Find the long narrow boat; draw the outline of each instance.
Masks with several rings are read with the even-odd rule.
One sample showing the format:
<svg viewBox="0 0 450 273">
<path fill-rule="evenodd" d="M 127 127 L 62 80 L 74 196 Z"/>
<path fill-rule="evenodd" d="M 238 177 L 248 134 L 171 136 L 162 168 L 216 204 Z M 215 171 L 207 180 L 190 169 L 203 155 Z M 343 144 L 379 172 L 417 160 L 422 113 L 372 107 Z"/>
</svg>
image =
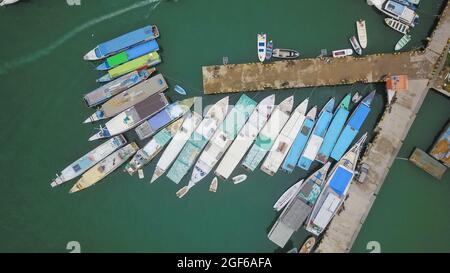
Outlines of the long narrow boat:
<svg viewBox="0 0 450 273">
<path fill-rule="evenodd" d="M 163 175 L 173 162 L 181 151 L 184 146 L 189 139 L 193 132 L 198 126 L 202 120 L 202 116 L 196 112 L 192 112 L 187 114 L 182 125 L 180 130 L 176 134 L 171 141 L 160 158 L 156 166 L 154 173 L 152 177 L 151 182 L 152 183 L 161 176 Z"/>
<path fill-rule="evenodd" d="M 148 69 L 139 70 L 131 72 L 92 91 L 87 94 L 83 97 L 85 102 L 88 107 L 94 107 L 106 101 L 112 97 L 136 85 L 149 78 L 156 70 L 155 68 L 153 68 L 146 70 Z"/>
<path fill-rule="evenodd" d="M 395 46 L 395 51 L 401 50 L 406 44 L 410 42 L 412 37 L 410 36 L 412 35 L 406 34 L 397 42 L 397 44 Z"/>
<path fill-rule="evenodd" d="M 259 103 L 247 122 L 241 130 L 216 169 L 215 174 L 223 179 L 228 179 L 236 167 L 244 156 L 271 115 L 275 107 L 274 105 L 275 101 L 275 95 L 270 95 L 265 98 Z"/>
<path fill-rule="evenodd" d="M 292 49 L 287 49 L 275 48 L 277 49 L 273 49 L 273 51 L 272 55 L 274 58 L 283 59 L 295 59 L 299 57 L 300 55 L 301 54 L 297 51 Z"/>
<path fill-rule="evenodd" d="M 151 161 L 163 148 L 172 138 L 180 128 L 184 119 L 179 119 L 168 126 L 159 131 L 145 146 L 136 153 L 129 163 L 126 164 L 124 169 L 132 176 L 136 171 L 140 170 L 143 166 Z"/>
<path fill-rule="evenodd" d="M 127 50 L 107 58 L 103 63 L 99 65 L 96 69 L 102 71 L 111 69 L 129 61 L 133 60 L 146 54 L 157 51 L 159 50 L 159 46 L 156 40 L 152 40 L 135 46 Z"/>
<path fill-rule="evenodd" d="M 342 49 L 340 50 L 336 50 L 332 51 L 332 54 L 334 58 L 345 57 L 345 56 L 349 56 L 353 54 L 353 50 L 351 49 Z"/>
<path fill-rule="evenodd" d="M 229 102 L 229 98 L 228 96 L 220 100 L 209 109 L 201 123 L 192 134 L 184 147 L 178 156 L 168 173 L 167 177 L 175 183 L 178 184 L 192 166 L 200 153 L 219 127 L 227 113 Z"/>
<path fill-rule="evenodd" d="M 285 207 L 289 202 L 296 194 L 300 188 L 304 181 L 303 179 L 293 185 L 281 195 L 281 196 L 276 202 L 273 207 L 275 211 L 279 211 Z"/>
<path fill-rule="evenodd" d="M 261 61 L 259 62 L 264 62 L 264 61 L 266 57 L 266 49 L 267 51 L 266 39 L 267 35 L 265 34 L 258 34 L 257 37 L 257 41 L 258 59 Z"/>
<path fill-rule="evenodd" d="M 296 108 L 284 127 L 276 139 L 273 145 L 271 150 L 261 166 L 261 170 L 266 173 L 272 176 L 277 172 L 279 168 L 290 149 L 293 143 L 295 138 L 304 122 L 309 100 L 309 98 L 307 98 Z"/>
<path fill-rule="evenodd" d="M 376 92 L 375 90 L 369 94 L 361 101 L 357 107 L 353 112 L 348 120 L 335 145 L 331 153 L 332 158 L 338 161 L 347 150 L 351 144 L 358 133 L 371 110 L 370 107 Z"/>
<path fill-rule="evenodd" d="M 264 127 L 259 134 L 255 141 L 255 142 L 244 160 L 242 166 L 249 171 L 253 171 L 260 163 L 271 148 L 276 138 L 282 129 L 289 118 L 290 114 L 292 110 L 294 101 L 294 97 L 290 96 L 279 104 L 275 109 Z"/>
<path fill-rule="evenodd" d="M 327 182 L 318 198 L 316 203 L 307 221 L 306 230 L 317 236 L 318 236 L 322 233 L 336 213 L 344 201 L 349 188 L 353 179 L 358 159 L 364 143 L 367 137 L 367 132 L 358 141 L 339 161 L 333 168 L 330 174 L 327 178 Z"/>
<path fill-rule="evenodd" d="M 13 4 L 19 1 L 20 0 L 1 0 L 0 2 L 0 6 L 9 5 L 9 4 Z"/>
<path fill-rule="evenodd" d="M 358 41 L 355 36 L 353 36 L 349 38 L 349 40 L 353 48 L 358 55 L 362 55 L 362 51 L 361 47 L 358 42 Z"/>
<path fill-rule="evenodd" d="M 127 143 L 126 139 L 121 135 L 112 138 L 97 147 L 74 162 L 68 166 L 52 181 L 51 186 L 54 187 L 70 180 L 77 177 L 89 169 L 110 154 Z"/>
<path fill-rule="evenodd" d="M 270 60 L 272 58 L 273 50 L 273 42 L 274 41 L 270 40 L 267 45 L 266 52 L 266 60 Z"/>
<path fill-rule="evenodd" d="M 187 99 L 172 104 L 147 119 L 135 129 L 136 133 L 141 141 L 153 135 L 160 129 L 180 118 L 187 113 L 194 103 L 196 98 L 195 97 Z"/>
<path fill-rule="evenodd" d="M 159 32 L 156 26 L 146 26 L 136 30 L 120 36 L 116 38 L 100 44 L 90 51 L 84 56 L 84 60 L 99 60 L 118 53 L 131 47 L 134 45 L 160 37 L 159 36 Z"/>
<path fill-rule="evenodd" d="M 104 119 L 111 118 L 125 110 L 142 101 L 150 97 L 155 94 L 160 93 L 168 89 L 167 83 L 161 73 L 152 77 L 144 81 L 117 95 L 105 103 L 93 114 L 84 121 L 84 123 L 89 123 Z"/>
<path fill-rule="evenodd" d="M 73 193 L 87 188 L 95 184 L 104 178 L 118 168 L 130 158 L 139 148 L 137 144 L 133 142 L 111 154 L 82 175 L 82 176 L 71 189 L 69 193 Z"/>
<path fill-rule="evenodd" d="M 366 24 L 365 20 L 358 20 L 356 23 L 358 39 L 361 46 L 364 50 L 367 46 L 367 37 Z"/>
<path fill-rule="evenodd" d="M 89 138 L 89 141 L 110 137 L 119 134 L 123 133 L 133 128 L 138 125 L 147 118 L 157 113 L 164 108 L 170 104 L 167 99 L 163 93 L 158 93 L 140 102 L 126 110 L 122 112 L 113 118 L 106 122 L 104 126 L 100 126 L 99 132 Z"/>
<path fill-rule="evenodd" d="M 294 196 L 285 207 L 275 223 L 272 227 L 268 234 L 269 239 L 280 247 L 284 247 L 294 232 L 298 230 L 303 224 L 310 214 L 318 197 L 319 196 L 326 178 L 327 173 L 331 164 L 329 161 L 321 168 L 308 177 L 302 184 Z"/>
<path fill-rule="evenodd" d="M 417 24 L 419 20 L 419 16 L 415 12 L 414 10 L 409 7 L 395 1 L 387 0 L 370 0 L 371 3 L 379 10 L 386 15 L 402 22 L 410 26 L 413 26 Z"/>
<path fill-rule="evenodd" d="M 316 121 L 317 107 L 318 106 L 314 106 L 307 114 L 304 122 L 298 133 L 295 138 L 292 146 L 286 158 L 281 167 L 285 172 L 292 173 L 299 159 L 302 154 L 311 133 Z"/>
<path fill-rule="evenodd" d="M 397 20 L 390 18 L 385 18 L 385 22 L 388 26 L 397 31 L 403 34 L 406 34 L 409 30 L 410 27 L 407 25 Z"/>
<path fill-rule="evenodd" d="M 135 59 L 122 64 L 110 70 L 104 75 L 97 80 L 97 82 L 108 82 L 116 78 L 121 76 L 134 70 L 148 68 L 154 66 L 162 62 L 160 55 L 156 52 L 151 52 Z"/>
<path fill-rule="evenodd" d="M 327 162 L 332 150 L 335 145 L 349 115 L 349 106 L 351 99 L 351 94 L 347 94 L 341 102 L 336 111 L 330 125 L 324 138 L 323 143 L 316 157 L 316 161 L 317 161 L 323 164 Z"/>
<path fill-rule="evenodd" d="M 321 111 L 319 117 L 311 135 L 297 164 L 297 166 L 307 171 L 308 171 L 312 163 L 315 159 L 323 142 L 324 138 L 333 116 L 332 112 L 334 107 L 335 98 L 331 98 L 327 103 Z"/>
<path fill-rule="evenodd" d="M 316 238 L 312 236 L 310 236 L 300 248 L 299 252 L 297 253 L 310 253 L 314 247 L 316 243 Z"/>
<path fill-rule="evenodd" d="M 249 117 L 255 109 L 257 103 L 245 94 L 243 94 L 232 109 L 225 118 L 222 124 L 215 133 L 199 157 L 193 169 L 193 171 L 187 186 L 189 190 L 193 187 L 208 175 L 218 162 L 236 137 L 238 133 L 244 125 Z M 183 194 L 184 196 L 188 190 Z"/>
</svg>

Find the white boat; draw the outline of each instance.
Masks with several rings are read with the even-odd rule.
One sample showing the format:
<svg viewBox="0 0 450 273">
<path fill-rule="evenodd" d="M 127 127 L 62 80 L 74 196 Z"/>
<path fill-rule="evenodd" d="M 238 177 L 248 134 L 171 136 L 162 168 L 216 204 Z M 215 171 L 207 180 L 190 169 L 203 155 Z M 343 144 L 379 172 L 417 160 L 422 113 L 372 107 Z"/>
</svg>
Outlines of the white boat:
<svg viewBox="0 0 450 273">
<path fill-rule="evenodd" d="M 271 115 L 275 107 L 274 105 L 275 101 L 275 95 L 270 95 L 265 98 L 259 103 L 246 123 L 226 153 L 216 169 L 215 174 L 223 179 L 228 179 L 236 167 L 244 156 Z"/>
<path fill-rule="evenodd" d="M 216 192 L 218 187 L 218 181 L 217 177 L 214 177 L 214 178 L 211 183 L 209 189 L 210 192 Z"/>
<path fill-rule="evenodd" d="M 239 175 L 238 175 L 232 178 L 232 180 L 234 184 L 238 184 L 246 180 L 247 179 L 247 175 L 243 174 Z"/>
<path fill-rule="evenodd" d="M 97 147 L 68 166 L 52 181 L 51 186 L 54 187 L 70 180 L 77 177 L 86 171 L 112 153 L 117 149 L 123 147 L 127 142 L 123 135 L 119 135 L 112 138 Z"/>
<path fill-rule="evenodd" d="M 288 120 L 292 110 L 294 101 L 294 97 L 290 96 L 279 104 L 275 109 L 264 127 L 259 134 L 255 141 L 255 142 L 245 158 L 242 165 L 246 170 L 252 171 L 256 169 L 256 168 L 270 150 L 272 147 L 275 140 Z"/>
<path fill-rule="evenodd" d="M 154 173 L 152 177 L 151 182 L 152 183 L 166 172 L 166 171 L 171 165 L 181 151 L 184 146 L 189 139 L 193 132 L 195 130 L 202 120 L 202 116 L 195 112 L 189 112 L 185 118 L 181 127 L 167 147 L 164 152 L 161 156 L 156 166 Z"/>
<path fill-rule="evenodd" d="M 344 201 L 354 176 L 358 159 L 364 143 L 367 137 L 367 132 L 358 141 L 336 164 L 327 178 L 327 182 L 318 198 L 316 203 L 307 221 L 306 230 L 317 236 L 318 236 L 323 232 L 339 209 Z"/>
<path fill-rule="evenodd" d="M 0 6 L 2 6 L 15 3 L 19 1 L 20 0 L 0 0 Z"/>
<path fill-rule="evenodd" d="M 407 25 L 397 20 L 390 18 L 385 18 L 385 22 L 388 26 L 397 31 L 403 34 L 406 34 L 409 30 L 410 27 Z"/>
<path fill-rule="evenodd" d="M 358 55 L 362 55 L 362 51 L 361 47 L 358 42 L 358 41 L 355 36 L 353 36 L 349 38 L 349 40 L 353 48 Z"/>
<path fill-rule="evenodd" d="M 141 169 L 138 170 L 138 175 L 139 179 L 144 179 L 145 178 L 144 173 L 145 172 Z"/>
<path fill-rule="evenodd" d="M 379 10 L 386 15 L 410 26 L 413 26 L 418 23 L 419 17 L 415 11 L 409 7 L 395 1 L 387 0 L 367 0 L 372 4 Z"/>
<path fill-rule="evenodd" d="M 361 100 L 363 96 L 358 93 L 360 92 L 356 92 L 353 96 L 352 98 L 352 102 L 356 104 L 357 103 Z"/>
<path fill-rule="evenodd" d="M 267 42 L 266 40 L 267 36 L 266 34 L 258 34 L 257 37 L 257 41 L 258 59 L 261 61 L 259 62 L 264 62 L 265 58 L 266 58 Z"/>
<path fill-rule="evenodd" d="M 284 208 L 297 193 L 301 186 L 304 180 L 303 179 L 296 183 L 283 193 L 281 197 L 277 200 L 273 207 L 277 212 Z"/>
<path fill-rule="evenodd" d="M 275 50 L 274 48 L 272 55 L 274 58 L 285 59 L 295 59 L 299 57 L 300 55 L 300 53 L 298 51 L 290 49 L 284 49 L 276 48 Z"/>
<path fill-rule="evenodd" d="M 410 42 L 412 38 L 411 35 L 407 34 L 405 34 L 396 44 L 394 50 L 397 51 L 402 49 L 406 44 Z"/>
<path fill-rule="evenodd" d="M 365 49 L 367 46 L 367 37 L 366 24 L 365 20 L 360 20 L 356 22 L 357 32 L 359 42 L 362 48 Z"/>
<path fill-rule="evenodd" d="M 353 54 L 353 50 L 351 49 L 340 49 L 342 50 L 338 50 L 332 51 L 332 54 L 334 58 L 341 57 L 349 56 Z"/>
<path fill-rule="evenodd" d="M 290 149 L 300 129 L 304 122 L 309 100 L 309 97 L 301 103 L 297 107 L 276 139 L 273 145 L 271 150 L 264 161 L 261 167 L 262 171 L 272 176 L 277 172 L 283 161 Z"/>
</svg>

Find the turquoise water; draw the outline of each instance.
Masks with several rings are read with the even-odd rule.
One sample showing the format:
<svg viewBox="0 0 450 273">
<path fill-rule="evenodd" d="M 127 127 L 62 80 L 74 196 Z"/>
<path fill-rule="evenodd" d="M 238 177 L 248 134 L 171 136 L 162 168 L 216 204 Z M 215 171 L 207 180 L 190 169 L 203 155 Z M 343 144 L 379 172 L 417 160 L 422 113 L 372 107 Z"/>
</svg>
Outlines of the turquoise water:
<svg viewBox="0 0 450 273">
<path fill-rule="evenodd" d="M 171 87 L 167 94 L 174 102 L 182 97 L 172 90 L 175 84 L 180 84 L 193 96 L 202 96 L 201 65 L 221 64 L 223 56 L 228 56 L 230 63 L 256 62 L 256 33 L 266 31 L 274 42 L 274 46 L 298 49 L 303 57 L 316 57 L 324 47 L 330 50 L 349 47 L 348 36 L 355 34 L 355 21 L 363 17 L 367 22 L 369 44 L 365 53 L 390 52 L 401 35 L 385 27 L 382 15 L 361 1 L 306 1 L 284 0 L 277 3 L 265 0 L 188 0 L 155 2 L 151 1 L 81 1 L 81 6 L 70 6 L 64 1 L 31 1 L 0 8 L 0 89 L 2 93 L 0 121 L 3 129 L 0 134 L 0 193 L 0 251 L 39 252 L 67 252 L 66 245 L 69 241 L 79 241 L 83 252 L 267 252 L 280 251 L 266 236 L 276 216 L 271 206 L 289 186 L 309 174 L 298 169 L 291 175 L 280 173 L 270 178 L 258 169 L 249 175 L 249 179 L 242 184 L 221 183 L 216 194 L 208 192 L 211 174 L 180 201 L 174 193 L 186 183 L 187 176 L 178 186 L 164 178 L 152 185 L 148 183 L 159 156 L 145 168 L 146 180 L 140 180 L 118 170 L 92 188 L 73 195 L 67 193 L 75 180 L 52 190 L 49 185 L 55 173 L 99 144 L 87 142 L 99 124 L 85 125 L 81 123 L 93 111 L 85 107 L 81 96 L 96 86 L 95 79 L 100 76 L 94 65 L 82 60 L 82 56 L 98 43 L 147 24 L 157 24 L 161 33 L 159 41 L 163 63 L 157 67 L 167 79 Z M 353 250 L 364 252 L 367 241 L 379 240 L 383 251 L 450 251 L 448 232 L 449 228 L 448 175 L 439 183 L 405 161 L 396 161 Z M 400 155 L 406 158 L 415 145 L 425 149 L 430 145 L 449 115 L 449 100 L 430 92 Z M 353 85 L 348 86 L 277 91 L 277 103 L 294 93 L 296 105 L 309 95 L 311 106 L 317 104 L 321 108 L 332 95 L 339 101 L 349 92 L 359 91 L 364 94 L 376 88 L 378 92 L 373 105 L 373 111 L 362 130 L 372 130 L 383 108 L 384 94 L 382 85 Z M 442 1 L 423 1 L 420 8 L 421 22 L 413 31 L 413 39 L 405 50 L 418 48 L 432 26 Z M 285 248 L 297 245 L 304 240 L 306 233 L 299 230 Z M 223 95 L 204 96 L 203 106 L 218 101 Z M 257 101 L 274 92 L 268 91 L 248 94 Z M 239 94 L 232 94 L 229 101 L 234 104 L 238 100 Z M 129 133 L 128 140 L 137 140 L 136 135 Z M 234 174 L 245 173 L 240 166 Z"/>
</svg>

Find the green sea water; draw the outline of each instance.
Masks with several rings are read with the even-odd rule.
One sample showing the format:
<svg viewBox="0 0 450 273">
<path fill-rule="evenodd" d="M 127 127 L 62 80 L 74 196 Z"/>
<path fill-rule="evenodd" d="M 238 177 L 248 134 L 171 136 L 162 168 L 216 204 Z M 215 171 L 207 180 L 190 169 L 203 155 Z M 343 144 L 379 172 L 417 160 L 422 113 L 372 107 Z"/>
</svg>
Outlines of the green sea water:
<svg viewBox="0 0 450 273">
<path fill-rule="evenodd" d="M 190 96 L 202 96 L 202 65 L 220 64 L 226 55 L 231 63 L 256 62 L 256 33 L 265 31 L 277 47 L 298 49 L 303 57 L 316 57 L 324 47 L 329 51 L 349 47 L 348 37 L 355 34 L 355 21 L 362 18 L 366 20 L 368 31 L 368 47 L 364 53 L 391 52 L 400 35 L 383 24 L 383 16 L 363 0 L 338 0 L 315 1 L 284 0 L 280 1 L 250 0 L 109 1 L 31 0 L 0 8 L 0 121 L 2 125 L 0 136 L 0 252 L 68 252 L 66 246 L 69 241 L 78 241 L 83 252 L 281 252 L 299 245 L 307 234 L 300 229 L 282 251 L 266 237 L 277 216 L 272 205 L 287 188 L 310 173 L 297 170 L 291 174 L 277 173 L 273 178 L 264 174 L 258 169 L 249 175 L 248 180 L 238 185 L 227 182 L 220 183 L 217 193 L 208 192 L 211 174 L 183 199 L 178 199 L 174 193 L 187 182 L 188 176 L 177 186 L 165 177 L 150 185 L 149 181 L 159 156 L 144 169 L 146 177 L 143 181 L 117 170 L 95 186 L 76 194 L 67 194 L 74 181 L 52 189 L 49 184 L 57 172 L 99 144 L 86 141 L 96 130 L 97 124 L 86 125 L 81 122 L 94 111 L 85 107 L 81 95 L 97 87 L 95 79 L 101 76 L 93 64 L 82 60 L 83 55 L 99 43 L 147 24 L 157 24 L 161 33 L 159 41 L 163 63 L 157 67 L 171 85 L 166 95 L 173 101 L 183 98 L 172 90 L 177 83 L 186 88 Z M 352 251 L 365 253 L 368 241 L 378 241 L 385 252 L 421 251 L 450 251 L 450 195 L 449 173 L 439 182 L 405 161 L 400 159 L 395 162 L 359 235 Z M 414 147 L 428 149 L 450 115 L 450 100 L 430 91 L 398 157 L 408 157 Z M 367 93 L 374 89 L 378 90 L 373 105 L 373 110 L 362 131 L 372 131 L 384 107 L 385 96 L 383 85 L 353 85 L 347 86 L 276 91 L 277 103 L 294 93 L 296 105 L 309 96 L 311 105 L 323 106 L 330 97 L 340 100 L 349 92 Z M 420 48 L 432 28 L 443 1 L 423 0 L 418 11 L 422 22 L 412 31 L 413 39 L 404 50 Z M 217 102 L 223 95 L 203 96 L 203 106 Z M 258 102 L 273 90 L 248 94 Z M 239 99 L 239 93 L 229 96 L 232 105 Z M 128 133 L 128 140 L 136 140 L 134 133 Z M 246 172 L 240 166 L 233 174 Z M 79 1 L 81 5 L 68 5 Z"/>
</svg>

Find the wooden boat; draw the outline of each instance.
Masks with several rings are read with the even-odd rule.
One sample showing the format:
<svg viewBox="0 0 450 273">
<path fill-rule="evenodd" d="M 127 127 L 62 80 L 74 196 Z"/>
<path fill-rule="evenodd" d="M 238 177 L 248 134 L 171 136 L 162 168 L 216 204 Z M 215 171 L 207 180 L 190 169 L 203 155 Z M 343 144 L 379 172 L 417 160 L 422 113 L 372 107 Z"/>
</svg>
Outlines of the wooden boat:
<svg viewBox="0 0 450 273">
<path fill-rule="evenodd" d="M 401 50 L 405 45 L 411 41 L 411 35 L 407 34 L 405 34 L 397 43 L 395 46 L 395 51 Z"/>
<path fill-rule="evenodd" d="M 97 80 L 97 82 L 108 82 L 114 79 L 132 71 L 138 69 L 142 69 L 149 68 L 158 64 L 162 62 L 160 55 L 156 52 L 151 52 L 140 57 L 122 64 L 110 70 L 104 75 Z"/>
<path fill-rule="evenodd" d="M 218 181 L 217 177 L 214 177 L 214 178 L 211 183 L 209 189 L 210 192 L 214 192 L 214 194 L 217 190 L 218 186 Z"/>
<path fill-rule="evenodd" d="M 300 248 L 299 252 L 297 253 L 310 253 L 314 247 L 316 243 L 316 238 L 312 236 L 310 236 Z"/>
<path fill-rule="evenodd" d="M 266 60 L 270 60 L 272 58 L 273 50 L 273 42 L 271 39 L 267 45 L 266 52 Z"/>
<path fill-rule="evenodd" d="M 154 26 L 146 26 L 125 34 L 113 39 L 106 42 L 100 44 L 90 51 L 84 56 L 84 60 L 99 60 L 116 54 L 133 46 L 159 37 L 159 32 L 157 27 L 153 25 Z"/>
<path fill-rule="evenodd" d="M 275 109 L 264 127 L 259 134 L 254 143 L 243 162 L 242 165 L 246 170 L 252 171 L 256 168 L 270 150 L 276 138 L 282 129 L 289 118 L 290 114 L 292 110 L 294 101 L 294 97 L 290 96 L 279 104 Z"/>
<path fill-rule="evenodd" d="M 88 107 L 94 107 L 106 101 L 112 97 L 136 85 L 149 78 L 156 70 L 154 67 L 150 69 L 136 70 L 116 79 L 90 92 L 83 97 Z"/>
<path fill-rule="evenodd" d="M 181 151 L 193 132 L 197 127 L 200 123 L 202 119 L 201 115 L 195 112 L 189 112 L 186 116 L 180 129 L 173 138 L 169 144 L 160 158 L 156 166 L 154 173 L 152 177 L 151 182 L 152 183 L 161 176 L 163 175 L 173 162 Z"/>
<path fill-rule="evenodd" d="M 52 181 L 51 186 L 54 187 L 70 180 L 77 177 L 86 171 L 112 153 L 116 150 L 122 147 L 127 143 L 126 139 L 121 135 L 112 138 L 97 147 L 68 166 Z"/>
<path fill-rule="evenodd" d="M 273 210 L 279 211 L 285 207 L 289 202 L 297 193 L 301 186 L 304 180 L 303 179 L 296 183 L 283 193 L 281 197 L 277 200 L 273 207 L 275 209 Z"/>
<path fill-rule="evenodd" d="M 389 0 L 370 0 L 371 3 L 379 10 L 386 15 L 395 19 L 410 26 L 413 26 L 417 24 L 419 20 L 419 17 L 415 11 L 409 7 L 395 1 Z"/>
<path fill-rule="evenodd" d="M 365 20 L 358 20 L 356 23 L 358 39 L 362 49 L 365 49 L 367 46 L 367 37 L 366 24 Z"/>
<path fill-rule="evenodd" d="M 274 48 L 272 55 L 274 58 L 285 59 L 295 59 L 299 57 L 300 55 L 301 54 L 297 51 L 290 49 L 286 49 L 276 48 L 275 50 Z"/>
<path fill-rule="evenodd" d="M 342 50 L 338 50 L 332 51 L 332 54 L 334 58 L 341 57 L 349 56 L 353 54 L 353 50 L 351 49 L 340 49 Z"/>
<path fill-rule="evenodd" d="M 244 93 L 237 102 L 232 110 L 226 116 L 222 124 L 215 133 L 199 157 L 199 158 L 194 166 L 192 174 L 188 184 L 190 189 L 194 186 L 209 174 L 222 157 L 250 116 L 256 107 L 256 102 L 246 95 Z"/>
<path fill-rule="evenodd" d="M 184 119 L 179 119 L 161 130 L 141 149 L 137 151 L 133 158 L 125 166 L 124 170 L 128 172 L 131 175 L 142 168 L 152 160 L 164 147 L 172 138 L 180 128 Z"/>
<path fill-rule="evenodd" d="M 179 94 L 183 95 L 187 95 L 187 93 L 185 89 L 178 85 L 175 85 L 174 90 Z"/>
<path fill-rule="evenodd" d="M 239 174 L 241 175 L 238 175 L 232 178 L 232 180 L 234 184 L 238 184 L 246 180 L 247 179 L 247 175 L 243 174 Z"/>
<path fill-rule="evenodd" d="M 332 112 L 334 107 L 335 98 L 331 98 L 327 103 L 321 111 L 319 117 L 311 135 L 297 164 L 297 166 L 307 171 L 308 171 L 312 163 L 315 159 L 323 142 L 326 133 L 333 116 Z"/>
<path fill-rule="evenodd" d="M 358 159 L 364 143 L 367 137 L 367 132 L 356 143 L 339 161 L 333 168 L 330 174 L 327 178 L 327 182 L 319 196 L 315 205 L 307 221 L 306 230 L 318 237 L 328 225 L 344 201 L 354 176 Z"/>
<path fill-rule="evenodd" d="M 403 34 L 406 34 L 409 30 L 410 27 L 407 25 L 397 20 L 390 18 L 385 18 L 385 22 L 388 26 L 397 31 Z"/>
<path fill-rule="evenodd" d="M 309 98 L 307 98 L 296 108 L 291 116 L 276 139 L 273 145 L 271 150 L 264 161 L 261 167 L 262 171 L 272 176 L 277 172 L 290 149 L 306 117 L 305 117 L 309 100 Z"/>
<path fill-rule="evenodd" d="M 281 167 L 285 172 L 291 173 L 294 169 L 300 157 L 303 152 L 305 146 L 315 124 L 316 115 L 317 111 L 317 106 L 314 106 L 307 114 L 302 126 L 299 131 L 295 138 L 290 150 L 289 151 L 287 156 Z"/>
<path fill-rule="evenodd" d="M 362 96 L 358 93 L 360 92 L 355 92 L 355 93 L 352 98 L 352 102 L 354 103 L 358 103 L 362 98 Z"/>
<path fill-rule="evenodd" d="M 355 36 L 353 36 L 349 38 L 349 40 L 353 48 L 358 55 L 362 55 L 362 51 L 361 47 L 358 42 L 358 41 Z"/>
<path fill-rule="evenodd" d="M 175 183 L 178 184 L 192 166 L 200 153 L 219 127 L 227 113 L 229 103 L 229 97 L 227 96 L 220 100 L 209 109 L 204 118 L 192 134 L 175 161 L 168 173 L 167 177 Z M 180 196 L 184 191 L 184 195 L 189 190 L 187 186 L 179 191 Z"/>
<path fill-rule="evenodd" d="M 89 138 L 89 141 L 110 137 L 119 134 L 123 133 L 135 127 L 147 118 L 157 113 L 164 108 L 170 104 L 164 94 L 160 93 L 148 98 L 140 102 L 133 106 L 106 122 L 104 126 L 100 126 L 99 131 L 94 135 Z"/>
<path fill-rule="evenodd" d="M 0 0 L 0 6 L 3 6 L 15 3 L 19 1 L 20 0 Z"/>
<path fill-rule="evenodd" d="M 275 95 L 270 95 L 263 99 L 257 106 L 244 126 L 241 130 L 233 143 L 225 154 L 222 160 L 216 169 L 215 174 L 223 179 L 228 179 L 231 174 L 244 156 L 271 115 L 274 109 Z"/>
<path fill-rule="evenodd" d="M 104 119 L 113 117 L 127 109 L 145 100 L 154 95 L 162 92 L 169 88 L 162 74 L 158 74 L 128 89 L 117 95 L 103 104 L 98 110 L 84 121 L 84 123 L 89 123 Z"/>
<path fill-rule="evenodd" d="M 267 51 L 266 39 L 267 35 L 265 34 L 258 34 L 257 37 L 257 44 L 258 58 L 260 62 L 264 62 L 264 61 L 266 57 L 266 49 Z"/>
</svg>

